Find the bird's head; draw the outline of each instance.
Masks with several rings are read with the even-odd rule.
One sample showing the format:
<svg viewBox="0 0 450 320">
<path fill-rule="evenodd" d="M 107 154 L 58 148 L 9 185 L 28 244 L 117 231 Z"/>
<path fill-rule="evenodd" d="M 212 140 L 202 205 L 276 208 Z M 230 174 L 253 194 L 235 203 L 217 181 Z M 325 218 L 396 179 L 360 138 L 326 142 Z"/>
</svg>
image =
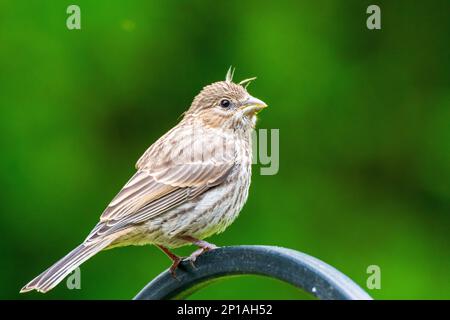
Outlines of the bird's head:
<svg viewBox="0 0 450 320">
<path fill-rule="evenodd" d="M 256 116 L 259 111 L 267 107 L 264 102 L 250 95 L 246 89 L 248 85 L 254 78 L 246 79 L 236 84 L 232 80 L 234 71 L 230 68 L 227 73 L 225 81 L 221 81 L 213 83 L 203 88 L 201 92 L 196 96 L 190 108 L 186 113 L 186 116 L 192 116 L 202 121 L 204 125 L 214 127 L 221 127 L 225 129 L 249 129 L 253 128 L 256 122 Z"/>
</svg>

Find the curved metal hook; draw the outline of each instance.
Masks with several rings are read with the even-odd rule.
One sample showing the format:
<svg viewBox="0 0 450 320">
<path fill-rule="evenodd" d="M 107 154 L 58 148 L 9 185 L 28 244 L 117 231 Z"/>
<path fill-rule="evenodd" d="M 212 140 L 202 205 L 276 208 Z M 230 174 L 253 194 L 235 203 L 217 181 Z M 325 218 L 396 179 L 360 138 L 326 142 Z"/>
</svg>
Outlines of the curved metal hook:
<svg viewBox="0 0 450 320">
<path fill-rule="evenodd" d="M 216 280 L 229 276 L 252 274 L 266 276 L 284 281 L 304 290 L 320 299 L 365 300 L 372 300 L 370 296 L 349 278 L 334 268 L 318 259 L 303 253 L 289 249 L 271 246 L 233 246 L 231 247 L 223 247 L 207 252 L 199 257 L 195 263 L 195 268 L 187 261 L 183 261 L 177 271 L 176 279 L 166 270 L 149 283 L 136 295 L 134 299 L 158 300 L 163 299 L 182 299 Z"/>
</svg>

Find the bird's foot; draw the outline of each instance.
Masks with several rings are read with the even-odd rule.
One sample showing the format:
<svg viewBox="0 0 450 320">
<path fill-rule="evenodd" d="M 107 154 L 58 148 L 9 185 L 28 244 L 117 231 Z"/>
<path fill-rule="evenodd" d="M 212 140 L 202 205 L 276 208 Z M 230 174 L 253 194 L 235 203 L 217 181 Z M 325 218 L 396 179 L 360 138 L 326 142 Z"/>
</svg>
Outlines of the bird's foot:
<svg viewBox="0 0 450 320">
<path fill-rule="evenodd" d="M 204 250 L 204 252 L 216 249 L 219 247 L 214 244 L 210 243 L 200 240 L 197 245 Z"/>
<path fill-rule="evenodd" d="M 195 262 L 198 257 L 206 251 L 202 248 L 200 248 L 196 250 L 185 260 L 189 261 L 189 262 L 194 269 L 196 269 L 196 267 Z"/>
<path fill-rule="evenodd" d="M 206 252 L 217 248 L 219 247 L 215 245 L 202 240 L 197 239 L 189 236 L 185 236 L 184 239 L 199 247 L 199 249 L 198 249 L 191 254 L 186 260 L 190 262 L 190 263 L 193 268 L 196 268 L 195 263 L 196 259 L 201 255 Z"/>
</svg>

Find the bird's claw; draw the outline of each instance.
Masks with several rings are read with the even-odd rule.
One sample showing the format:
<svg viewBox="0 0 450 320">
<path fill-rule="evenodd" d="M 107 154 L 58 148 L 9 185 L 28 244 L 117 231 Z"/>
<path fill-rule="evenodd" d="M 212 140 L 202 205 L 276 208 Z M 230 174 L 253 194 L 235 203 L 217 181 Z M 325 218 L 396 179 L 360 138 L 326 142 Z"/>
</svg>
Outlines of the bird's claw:
<svg viewBox="0 0 450 320">
<path fill-rule="evenodd" d="M 198 269 L 197 268 L 195 264 L 196 259 L 203 253 L 205 252 L 205 249 L 201 248 L 193 252 L 186 260 L 189 261 L 189 262 L 194 269 Z"/>
<path fill-rule="evenodd" d="M 208 244 L 196 250 L 187 258 L 186 259 L 191 265 L 194 269 L 197 269 L 195 262 L 199 256 L 208 251 L 210 251 L 218 248 L 216 245 L 207 243 Z"/>
</svg>

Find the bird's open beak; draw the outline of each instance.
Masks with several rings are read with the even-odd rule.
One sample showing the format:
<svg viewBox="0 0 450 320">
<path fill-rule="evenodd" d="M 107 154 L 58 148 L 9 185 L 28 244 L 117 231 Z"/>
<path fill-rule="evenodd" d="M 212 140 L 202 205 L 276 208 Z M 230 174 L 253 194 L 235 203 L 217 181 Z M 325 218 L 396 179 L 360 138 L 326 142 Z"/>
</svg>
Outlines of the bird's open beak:
<svg viewBox="0 0 450 320">
<path fill-rule="evenodd" d="M 243 110 L 244 114 L 252 114 L 252 115 L 256 114 L 263 109 L 267 107 L 267 104 L 260 100 L 252 96 L 250 96 L 243 104 L 240 109 Z"/>
</svg>

